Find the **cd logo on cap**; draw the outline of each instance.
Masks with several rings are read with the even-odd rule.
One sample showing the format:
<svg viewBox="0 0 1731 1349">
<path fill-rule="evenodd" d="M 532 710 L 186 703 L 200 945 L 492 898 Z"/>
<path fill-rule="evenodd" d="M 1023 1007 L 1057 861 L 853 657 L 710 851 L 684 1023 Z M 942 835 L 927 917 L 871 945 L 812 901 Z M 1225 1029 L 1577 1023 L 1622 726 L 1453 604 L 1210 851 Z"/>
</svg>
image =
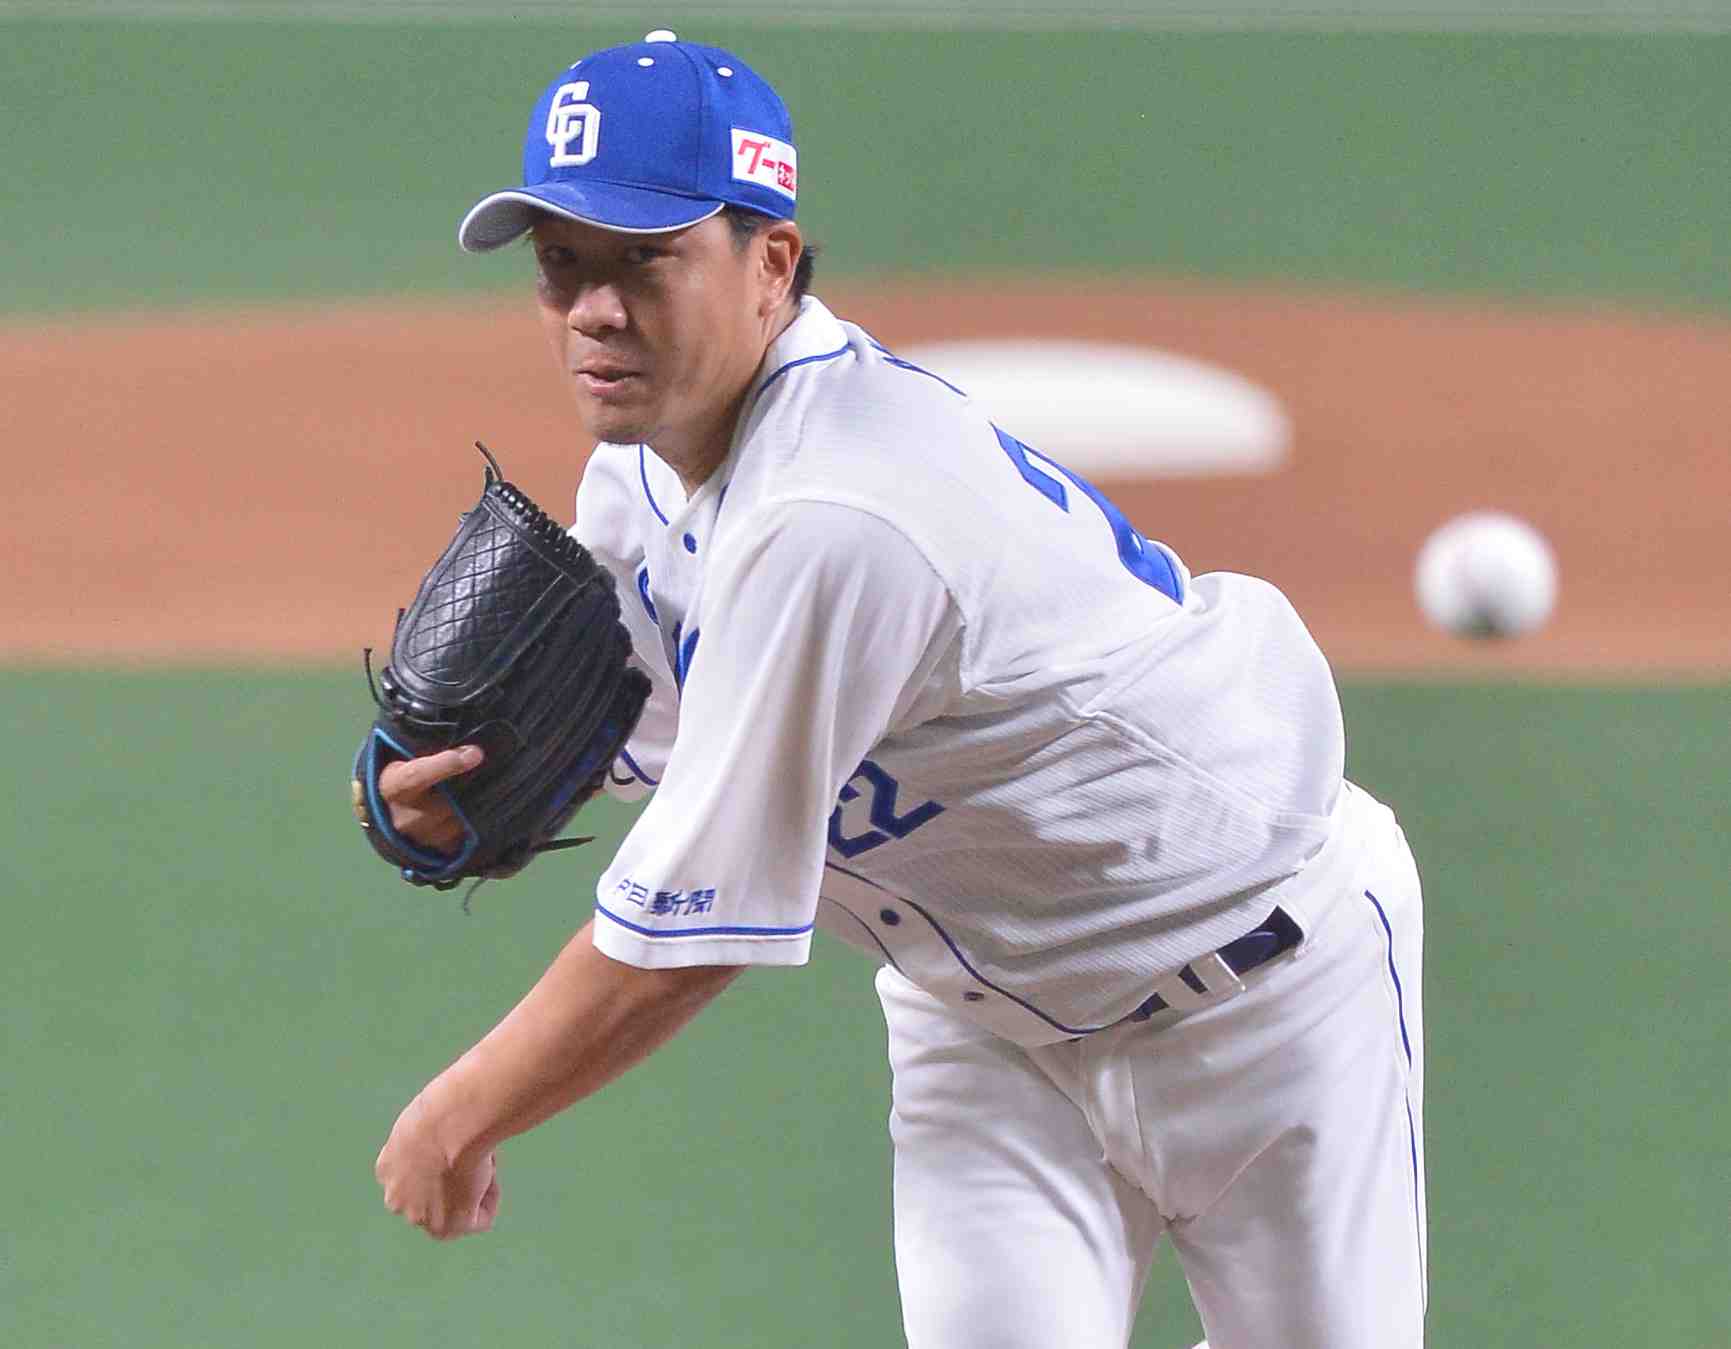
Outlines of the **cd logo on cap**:
<svg viewBox="0 0 1731 1349">
<path fill-rule="evenodd" d="M 545 137 L 552 150 L 549 167 L 582 166 L 593 160 L 597 152 L 601 110 L 587 101 L 590 87 L 588 80 L 563 84 L 556 92 L 549 110 Z M 577 143 L 576 151 L 571 150 L 573 142 Z"/>
</svg>

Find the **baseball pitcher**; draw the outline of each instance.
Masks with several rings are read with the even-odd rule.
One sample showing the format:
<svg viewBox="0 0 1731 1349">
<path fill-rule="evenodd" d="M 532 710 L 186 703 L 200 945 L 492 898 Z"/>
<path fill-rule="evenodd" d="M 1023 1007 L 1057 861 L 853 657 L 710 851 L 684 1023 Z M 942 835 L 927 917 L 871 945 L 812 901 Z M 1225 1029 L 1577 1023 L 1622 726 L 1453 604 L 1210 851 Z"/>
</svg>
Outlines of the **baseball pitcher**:
<svg viewBox="0 0 1731 1349">
<path fill-rule="evenodd" d="M 649 799 L 599 883 L 592 916 L 513 1012 L 404 1109 L 376 1163 L 387 1206 L 440 1239 L 488 1229 L 499 1202 L 495 1150 L 646 1058 L 748 967 L 802 965 L 821 927 L 875 962 L 893 1070 L 895 1248 L 906 1335 L 914 1349 L 1102 1349 L 1124 1345 L 1157 1242 L 1172 1241 L 1213 1349 L 1387 1349 L 1421 1344 L 1425 1299 L 1420 882 L 1391 811 L 1345 780 L 1342 717 L 1329 666 L 1286 598 L 1261 579 L 1191 572 L 1092 486 L 937 374 L 911 364 L 807 293 L 813 261 L 796 222 L 799 158 L 783 102 L 738 56 L 660 33 L 585 57 L 555 77 L 530 113 L 521 184 L 484 197 L 461 222 L 460 243 L 475 252 L 529 237 L 545 336 L 597 448 L 579 485 L 573 536 L 609 576 L 646 696 L 600 734 L 611 791 Z M 455 788 L 503 743 L 375 755 L 356 771 L 374 830 L 417 850 L 428 875 L 475 843 Z"/>
</svg>

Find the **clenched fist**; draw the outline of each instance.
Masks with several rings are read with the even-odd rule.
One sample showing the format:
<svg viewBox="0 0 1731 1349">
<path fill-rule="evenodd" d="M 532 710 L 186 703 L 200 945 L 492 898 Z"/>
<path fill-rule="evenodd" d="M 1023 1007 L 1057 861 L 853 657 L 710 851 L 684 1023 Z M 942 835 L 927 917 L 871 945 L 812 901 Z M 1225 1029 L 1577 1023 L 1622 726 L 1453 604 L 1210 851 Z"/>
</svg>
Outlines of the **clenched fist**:
<svg viewBox="0 0 1731 1349">
<path fill-rule="evenodd" d="M 430 1110 L 419 1095 L 402 1111 L 375 1163 L 375 1175 L 384 1192 L 385 1206 L 438 1241 L 491 1230 L 501 1198 L 495 1155 L 490 1151 L 472 1160 L 450 1157 L 433 1134 Z"/>
</svg>

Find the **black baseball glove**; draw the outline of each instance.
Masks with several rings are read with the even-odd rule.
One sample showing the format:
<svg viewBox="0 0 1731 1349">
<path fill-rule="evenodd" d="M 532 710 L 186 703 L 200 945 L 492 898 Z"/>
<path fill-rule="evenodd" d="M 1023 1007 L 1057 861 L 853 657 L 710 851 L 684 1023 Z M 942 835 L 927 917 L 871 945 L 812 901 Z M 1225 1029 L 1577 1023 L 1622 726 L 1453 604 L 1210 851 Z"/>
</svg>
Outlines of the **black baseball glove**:
<svg viewBox="0 0 1731 1349">
<path fill-rule="evenodd" d="M 368 651 L 367 678 L 379 713 L 355 757 L 353 807 L 371 845 L 410 882 L 447 890 L 465 879 L 513 876 L 541 852 L 589 841 L 556 839 L 580 806 L 599 790 L 610 765 L 632 731 L 651 689 L 646 675 L 626 665 L 631 652 L 611 574 L 516 487 L 506 481 L 493 456 L 477 442 L 488 463 L 482 497 L 460 520 L 458 533 L 423 580 L 411 606 L 399 614 L 389 662 L 374 683 Z M 480 767 L 440 785 L 465 831 L 455 853 L 434 851 L 397 832 L 379 792 L 379 774 L 387 764 L 473 742 L 486 754 Z"/>
</svg>

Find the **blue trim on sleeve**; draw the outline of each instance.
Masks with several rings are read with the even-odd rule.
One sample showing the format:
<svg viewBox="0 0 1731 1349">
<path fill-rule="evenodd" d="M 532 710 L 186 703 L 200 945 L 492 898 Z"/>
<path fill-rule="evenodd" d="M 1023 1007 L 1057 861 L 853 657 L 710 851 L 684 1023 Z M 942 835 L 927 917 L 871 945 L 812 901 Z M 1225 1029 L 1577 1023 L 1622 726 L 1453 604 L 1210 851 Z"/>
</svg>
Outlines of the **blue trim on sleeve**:
<svg viewBox="0 0 1731 1349">
<path fill-rule="evenodd" d="M 941 938 L 959 963 L 975 981 L 1017 1004 L 1052 1027 L 1069 1036 L 1080 1036 L 1094 1033 L 1106 1026 L 1079 1028 L 1069 1027 L 1042 1011 L 1032 1003 L 987 979 L 971 964 L 951 937 L 923 906 L 848 868 L 826 861 L 825 866 L 880 891 L 917 912 Z"/>
<path fill-rule="evenodd" d="M 641 443 L 639 447 L 640 463 L 640 476 L 645 496 L 652 511 L 664 526 L 669 525 L 669 520 L 661 510 L 653 497 L 647 480 L 646 459 L 647 447 Z"/>
<path fill-rule="evenodd" d="M 800 366 L 816 362 L 827 362 L 838 358 L 848 353 L 850 347 L 845 343 L 841 347 L 832 352 L 809 356 L 790 361 L 772 373 L 759 387 L 757 396 L 759 397 L 781 376 Z"/>
<path fill-rule="evenodd" d="M 621 748 L 618 757 L 624 761 L 637 780 L 651 787 L 659 786 L 659 780 L 648 775 L 633 758 L 626 749 Z"/>
<path fill-rule="evenodd" d="M 677 937 L 746 935 L 755 936 L 795 936 L 810 933 L 815 923 L 789 928 L 749 926 L 717 926 L 701 928 L 662 930 L 647 928 L 631 922 L 612 912 L 597 902 L 596 911 L 623 927 L 644 936 L 654 938 L 673 938 Z"/>
</svg>

